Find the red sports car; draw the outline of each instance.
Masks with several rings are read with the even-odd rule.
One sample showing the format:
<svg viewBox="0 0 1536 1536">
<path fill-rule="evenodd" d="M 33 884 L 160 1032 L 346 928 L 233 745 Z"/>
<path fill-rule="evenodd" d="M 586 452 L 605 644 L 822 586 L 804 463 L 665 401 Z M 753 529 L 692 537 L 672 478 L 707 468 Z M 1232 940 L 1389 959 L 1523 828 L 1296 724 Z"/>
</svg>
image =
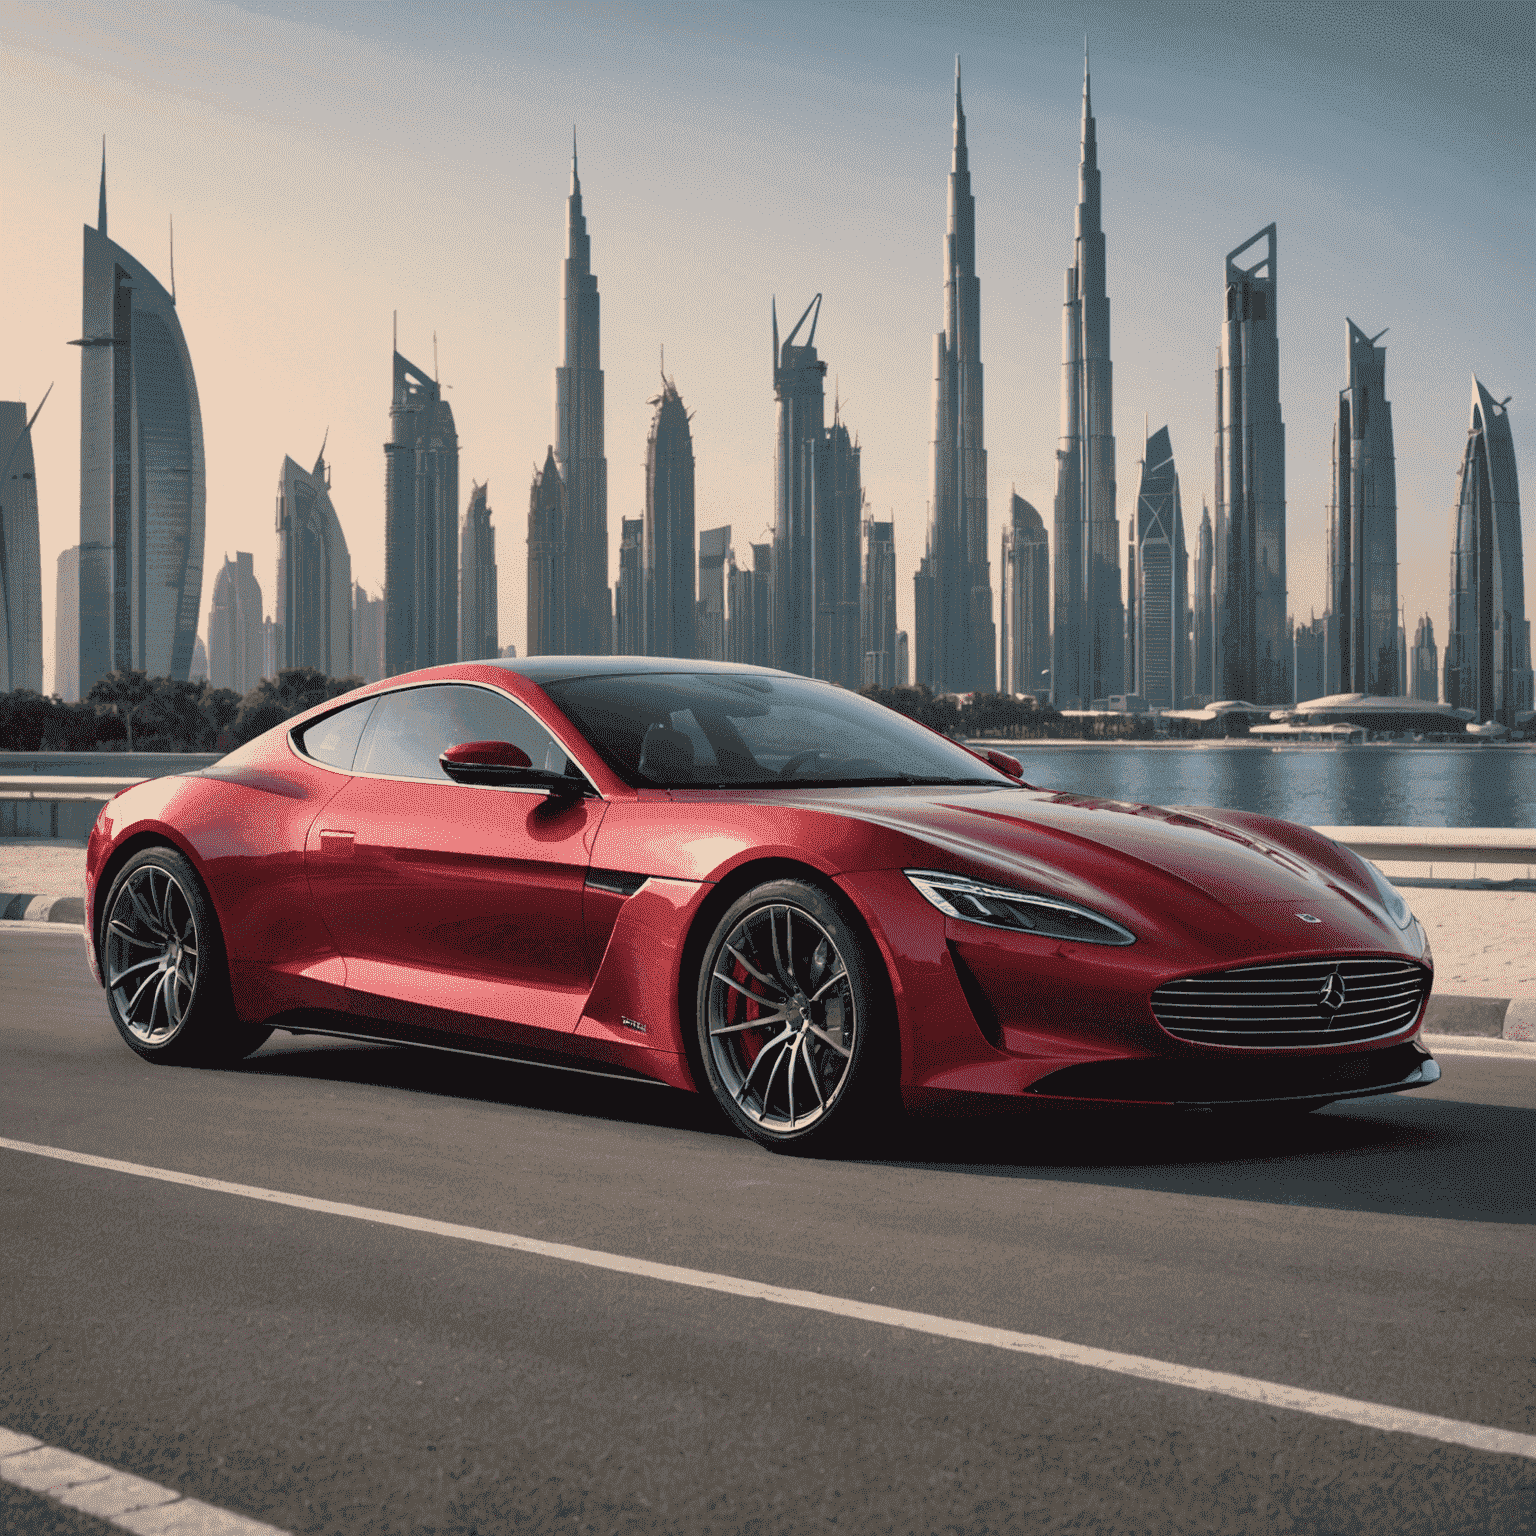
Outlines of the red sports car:
<svg viewBox="0 0 1536 1536">
<path fill-rule="evenodd" d="M 115 1025 L 147 1061 L 228 1061 L 251 1053 L 276 1027 L 548 1063 L 710 1092 L 742 1132 L 775 1149 L 845 1145 L 872 1116 L 895 1110 L 1073 1100 L 1297 1110 L 1436 1082 L 1440 1069 L 1416 1038 L 1433 977 L 1426 937 L 1399 894 L 1369 863 L 1306 828 L 1242 812 L 1169 810 L 1034 789 L 1003 753 L 976 753 L 843 688 L 763 668 L 667 659 L 546 657 L 448 665 L 371 685 L 286 722 L 204 770 L 135 785 L 104 807 L 88 845 L 87 946 Z"/>
</svg>

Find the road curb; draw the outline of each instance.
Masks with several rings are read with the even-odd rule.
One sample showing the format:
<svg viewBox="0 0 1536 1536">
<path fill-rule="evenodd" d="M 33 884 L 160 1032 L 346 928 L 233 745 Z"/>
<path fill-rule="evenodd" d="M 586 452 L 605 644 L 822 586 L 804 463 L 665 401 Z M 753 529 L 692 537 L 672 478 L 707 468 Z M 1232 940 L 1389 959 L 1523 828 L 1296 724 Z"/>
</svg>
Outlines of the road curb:
<svg viewBox="0 0 1536 1536">
<path fill-rule="evenodd" d="M 56 895 L 0 892 L 0 921 L 36 923 L 45 922 L 83 925 L 84 916 L 83 899 L 80 895 Z"/>
</svg>

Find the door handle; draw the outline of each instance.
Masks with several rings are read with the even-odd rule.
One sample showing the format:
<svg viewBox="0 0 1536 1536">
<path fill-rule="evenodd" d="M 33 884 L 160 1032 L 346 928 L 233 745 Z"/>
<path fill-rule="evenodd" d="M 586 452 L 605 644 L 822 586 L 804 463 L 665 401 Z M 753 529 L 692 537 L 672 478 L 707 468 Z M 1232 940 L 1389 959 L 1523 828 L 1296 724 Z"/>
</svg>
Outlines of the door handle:
<svg viewBox="0 0 1536 1536">
<path fill-rule="evenodd" d="M 349 830 L 322 829 L 319 835 L 320 841 L 320 851 L 325 854 L 349 856 L 353 853 L 355 844 L 355 833 Z"/>
</svg>

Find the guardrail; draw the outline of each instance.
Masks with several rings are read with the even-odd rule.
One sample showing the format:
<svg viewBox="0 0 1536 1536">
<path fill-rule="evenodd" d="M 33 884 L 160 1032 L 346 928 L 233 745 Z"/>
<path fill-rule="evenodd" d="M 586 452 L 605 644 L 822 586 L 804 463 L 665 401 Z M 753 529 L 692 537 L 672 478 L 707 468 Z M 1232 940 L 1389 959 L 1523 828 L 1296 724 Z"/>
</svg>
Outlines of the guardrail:
<svg viewBox="0 0 1536 1536">
<path fill-rule="evenodd" d="M 1415 864 L 1522 866 L 1536 874 L 1536 828 L 1455 828 L 1376 826 L 1324 826 L 1313 829 L 1341 843 L 1372 861 Z M 0 776 L 0 836 L 85 839 L 102 804 L 122 790 L 142 781 L 148 775 L 96 776 L 28 773 Z"/>
</svg>

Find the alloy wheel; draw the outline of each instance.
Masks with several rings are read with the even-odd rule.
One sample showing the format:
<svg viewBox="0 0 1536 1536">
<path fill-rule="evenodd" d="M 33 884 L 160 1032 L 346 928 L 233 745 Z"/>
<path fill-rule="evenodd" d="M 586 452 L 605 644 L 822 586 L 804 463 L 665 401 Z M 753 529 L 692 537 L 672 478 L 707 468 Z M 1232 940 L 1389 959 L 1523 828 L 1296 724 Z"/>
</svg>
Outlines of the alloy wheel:
<svg viewBox="0 0 1536 1536">
<path fill-rule="evenodd" d="M 797 1135 L 830 1113 L 848 1086 L 860 1022 L 846 960 L 825 927 L 801 907 L 774 901 L 743 914 L 715 951 L 707 991 L 708 1043 L 715 1068 L 737 1108 L 767 1135 Z"/>
<path fill-rule="evenodd" d="M 105 957 L 108 989 L 124 1027 L 141 1045 L 161 1047 L 179 1035 L 196 989 L 199 960 L 199 938 L 195 913 L 186 891 L 171 873 L 155 864 L 144 864 L 130 873 L 118 893 L 106 925 Z"/>
</svg>

